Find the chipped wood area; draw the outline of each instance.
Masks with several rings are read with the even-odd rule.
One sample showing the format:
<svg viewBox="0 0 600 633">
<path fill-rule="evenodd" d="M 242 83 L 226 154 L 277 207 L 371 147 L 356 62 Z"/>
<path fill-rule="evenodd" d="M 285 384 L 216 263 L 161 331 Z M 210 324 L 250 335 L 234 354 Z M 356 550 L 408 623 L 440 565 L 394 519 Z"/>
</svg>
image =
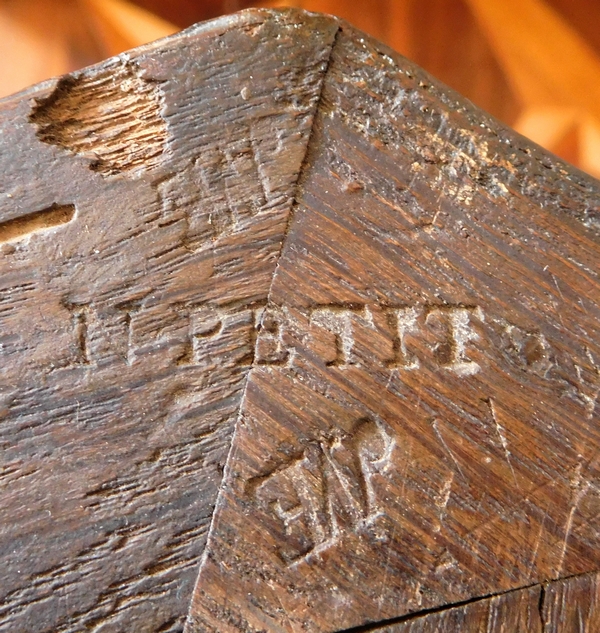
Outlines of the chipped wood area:
<svg viewBox="0 0 600 633">
<path fill-rule="evenodd" d="M 120 61 L 115 64 L 106 66 L 102 71 L 70 75 L 60 79 L 51 94 L 39 100 L 30 117 L 30 121 L 37 126 L 39 139 L 43 142 L 61 147 L 91 160 L 90 168 L 104 175 L 115 175 L 123 171 L 151 169 L 159 164 L 167 147 L 168 130 L 163 114 L 165 103 L 164 96 L 160 82 L 146 80 L 136 62 Z"/>
<path fill-rule="evenodd" d="M 403 58 L 340 21 L 295 11 L 251 11 L 213 22 L 0 104 L 0 293 L 0 499 L 6 519 L 0 527 L 0 632 L 144 631 L 183 632 L 204 633 L 383 631 L 404 633 L 500 631 L 563 633 L 596 630 L 600 465 L 597 461 L 600 383 L 599 184 L 496 123 Z"/>
<path fill-rule="evenodd" d="M 25 633 L 99 631 L 182 631 L 246 378 L 252 364 L 255 327 L 264 306 L 284 234 L 336 25 L 305 16 L 251 12 L 181 35 L 156 48 L 144 49 L 46 88 L 1 103 L 0 202 L 0 363 L 0 498 L 3 516 L 0 528 L 0 631 Z"/>
<path fill-rule="evenodd" d="M 0 242 L 8 242 L 25 238 L 39 231 L 45 231 L 62 225 L 72 221 L 75 216 L 76 210 L 74 205 L 67 205 L 53 204 L 48 208 L 3 222 L 0 222 Z"/>
</svg>

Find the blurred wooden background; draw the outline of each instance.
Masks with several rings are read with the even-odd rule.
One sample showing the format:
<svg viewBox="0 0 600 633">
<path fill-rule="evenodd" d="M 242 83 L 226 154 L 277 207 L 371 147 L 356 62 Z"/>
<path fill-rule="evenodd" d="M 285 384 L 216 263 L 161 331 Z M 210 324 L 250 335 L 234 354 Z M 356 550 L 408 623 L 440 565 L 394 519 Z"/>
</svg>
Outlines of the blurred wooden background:
<svg viewBox="0 0 600 633">
<path fill-rule="evenodd" d="M 199 0 L 7 0 L 0 0 L 0 96 L 8 95 L 32 83 L 88 65 L 128 49 L 169 34 L 199 21 L 251 6 L 273 7 L 292 6 L 338 15 L 385 42 L 517 130 L 595 176 L 600 177 L 600 4 L 599 0 L 373 0 L 361 3 L 349 0 Z"/>
</svg>

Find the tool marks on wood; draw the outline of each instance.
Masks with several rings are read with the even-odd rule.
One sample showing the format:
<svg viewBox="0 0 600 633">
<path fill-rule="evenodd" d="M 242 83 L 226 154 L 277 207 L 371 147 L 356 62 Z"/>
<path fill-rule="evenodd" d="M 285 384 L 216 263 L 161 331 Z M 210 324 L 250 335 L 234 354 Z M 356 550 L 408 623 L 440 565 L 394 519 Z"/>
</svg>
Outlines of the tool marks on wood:
<svg viewBox="0 0 600 633">
<path fill-rule="evenodd" d="M 157 188 L 163 213 L 169 222 L 181 222 L 183 229 L 182 242 L 187 250 L 195 252 L 219 239 L 248 228 L 254 218 L 259 212 L 268 210 L 268 204 L 274 201 L 268 177 L 263 172 L 264 161 L 259 154 L 260 139 L 255 130 L 249 127 L 242 130 L 239 135 L 228 144 L 223 141 L 219 144 L 203 148 L 201 154 L 192 161 L 182 173 L 172 174 L 158 183 Z"/>
</svg>

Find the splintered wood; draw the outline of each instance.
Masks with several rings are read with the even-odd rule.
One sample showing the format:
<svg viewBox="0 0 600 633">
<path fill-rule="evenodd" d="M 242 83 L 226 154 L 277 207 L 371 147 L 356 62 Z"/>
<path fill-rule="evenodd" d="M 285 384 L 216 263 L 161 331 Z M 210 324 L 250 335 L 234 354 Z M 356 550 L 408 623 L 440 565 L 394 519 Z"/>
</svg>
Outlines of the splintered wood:
<svg viewBox="0 0 600 633">
<path fill-rule="evenodd" d="M 598 577 L 600 334 L 599 284 L 600 186 L 490 118 L 406 60 L 337 19 L 292 11 L 250 11 L 194 28 L 181 35 L 4 101 L 1 107 L 0 266 L 1 439 L 0 632 L 148 631 L 202 633 L 383 631 L 397 633 L 593 632 L 600 629 Z"/>
</svg>

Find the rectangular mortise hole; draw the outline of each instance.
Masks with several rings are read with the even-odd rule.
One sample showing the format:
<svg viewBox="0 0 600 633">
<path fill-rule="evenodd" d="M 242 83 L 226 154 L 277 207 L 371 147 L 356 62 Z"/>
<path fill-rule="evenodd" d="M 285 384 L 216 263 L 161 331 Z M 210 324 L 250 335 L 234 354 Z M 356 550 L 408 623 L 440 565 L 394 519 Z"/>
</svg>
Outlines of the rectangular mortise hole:
<svg viewBox="0 0 600 633">
<path fill-rule="evenodd" d="M 76 210 L 74 204 L 64 205 L 53 204 L 53 205 L 45 209 L 0 223 L 0 243 L 16 240 L 32 233 L 50 229 L 70 222 L 74 218 Z"/>
</svg>

